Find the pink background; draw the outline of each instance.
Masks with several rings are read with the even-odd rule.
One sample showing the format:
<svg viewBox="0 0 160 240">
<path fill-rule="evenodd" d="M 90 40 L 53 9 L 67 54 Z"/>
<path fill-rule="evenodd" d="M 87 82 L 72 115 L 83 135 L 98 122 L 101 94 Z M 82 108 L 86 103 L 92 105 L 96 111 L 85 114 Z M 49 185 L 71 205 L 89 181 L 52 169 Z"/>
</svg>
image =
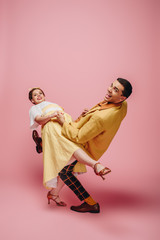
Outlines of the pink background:
<svg viewBox="0 0 160 240">
<path fill-rule="evenodd" d="M 1 156 L 0 179 L 1 194 L 0 215 L 0 239 L 6 240 L 51 239 L 85 239 L 89 238 L 96 239 L 158 240 L 159 200 L 158 175 L 158 149 L 159 145 L 158 124 L 159 77 L 158 66 L 158 26 L 159 20 L 158 13 L 160 5 L 158 0 L 43 0 L 0 0 L 0 7 L 0 63 L 1 69 L 0 74 L 1 84 L 0 88 L 1 106 Z M 108 85 L 118 77 L 124 77 L 132 82 L 134 91 L 132 95 L 128 100 L 128 113 L 110 147 L 101 160 L 106 165 L 112 169 L 112 173 L 103 181 L 93 174 L 92 170 L 88 168 L 88 173 L 79 177 L 86 188 L 101 205 L 101 211 L 99 215 L 75 213 L 69 210 L 71 204 L 81 204 L 68 188 L 64 188 L 61 194 L 62 198 L 68 204 L 67 208 L 59 208 L 54 205 L 48 206 L 46 197 L 47 191 L 42 185 L 42 155 L 36 153 L 29 128 L 29 111 L 31 104 L 28 100 L 28 89 L 35 86 L 44 89 L 48 100 L 55 102 L 64 107 L 75 119 L 85 107 L 91 107 L 104 98 Z"/>
</svg>

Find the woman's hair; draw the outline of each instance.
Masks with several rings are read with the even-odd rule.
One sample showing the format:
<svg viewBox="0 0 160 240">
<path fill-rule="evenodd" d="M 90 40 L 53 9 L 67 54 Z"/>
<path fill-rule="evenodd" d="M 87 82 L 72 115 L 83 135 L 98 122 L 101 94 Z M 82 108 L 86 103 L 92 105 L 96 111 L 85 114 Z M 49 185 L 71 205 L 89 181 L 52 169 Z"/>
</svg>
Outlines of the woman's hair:
<svg viewBox="0 0 160 240">
<path fill-rule="evenodd" d="M 124 89 L 122 92 L 123 96 L 125 96 L 127 98 L 131 95 L 132 91 L 132 85 L 131 84 L 128 80 L 121 78 L 116 79 L 120 82 L 118 83 L 121 83 L 123 85 Z"/>
<path fill-rule="evenodd" d="M 30 102 L 32 99 L 32 95 L 33 91 L 37 89 L 41 91 L 43 93 L 44 97 L 45 95 L 42 89 L 40 88 L 32 88 L 29 92 L 29 96 L 28 94 Z"/>
</svg>

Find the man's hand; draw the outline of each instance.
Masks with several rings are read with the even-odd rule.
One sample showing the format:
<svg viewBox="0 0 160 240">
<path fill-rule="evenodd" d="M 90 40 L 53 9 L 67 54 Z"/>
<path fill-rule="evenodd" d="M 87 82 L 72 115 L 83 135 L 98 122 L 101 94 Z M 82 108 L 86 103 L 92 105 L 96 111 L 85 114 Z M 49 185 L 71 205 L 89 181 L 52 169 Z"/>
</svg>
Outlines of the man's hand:
<svg viewBox="0 0 160 240">
<path fill-rule="evenodd" d="M 65 121 L 64 113 L 60 112 L 57 112 L 57 117 L 56 115 L 58 123 L 59 123 L 62 127 Z"/>
<path fill-rule="evenodd" d="M 82 113 L 81 116 L 85 115 L 89 110 L 90 109 L 85 108 Z"/>
</svg>

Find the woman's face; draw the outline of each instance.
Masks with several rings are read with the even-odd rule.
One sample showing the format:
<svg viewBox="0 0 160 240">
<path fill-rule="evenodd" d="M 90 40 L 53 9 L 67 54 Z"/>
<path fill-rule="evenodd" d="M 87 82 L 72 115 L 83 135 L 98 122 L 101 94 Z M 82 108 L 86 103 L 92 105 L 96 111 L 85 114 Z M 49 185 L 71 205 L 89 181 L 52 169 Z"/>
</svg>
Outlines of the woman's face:
<svg viewBox="0 0 160 240">
<path fill-rule="evenodd" d="M 35 89 L 32 93 L 32 99 L 31 100 L 33 104 L 38 104 L 44 101 L 45 101 L 45 97 L 43 93 L 40 89 Z"/>
</svg>

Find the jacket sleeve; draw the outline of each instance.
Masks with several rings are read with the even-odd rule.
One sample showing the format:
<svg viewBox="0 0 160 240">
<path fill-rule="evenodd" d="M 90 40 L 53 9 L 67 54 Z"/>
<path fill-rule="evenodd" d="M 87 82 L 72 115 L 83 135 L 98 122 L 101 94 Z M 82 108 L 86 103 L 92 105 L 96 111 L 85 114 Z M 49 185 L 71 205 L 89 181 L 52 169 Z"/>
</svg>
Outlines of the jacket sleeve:
<svg viewBox="0 0 160 240">
<path fill-rule="evenodd" d="M 95 115 L 91 117 L 88 122 L 83 125 L 80 129 L 76 128 L 76 127 L 73 122 L 69 123 L 64 122 L 62 129 L 62 134 L 67 138 L 73 141 L 74 142 L 78 143 L 82 143 L 82 144 L 87 142 L 92 139 L 98 135 L 103 132 L 103 122 L 99 116 Z"/>
</svg>

